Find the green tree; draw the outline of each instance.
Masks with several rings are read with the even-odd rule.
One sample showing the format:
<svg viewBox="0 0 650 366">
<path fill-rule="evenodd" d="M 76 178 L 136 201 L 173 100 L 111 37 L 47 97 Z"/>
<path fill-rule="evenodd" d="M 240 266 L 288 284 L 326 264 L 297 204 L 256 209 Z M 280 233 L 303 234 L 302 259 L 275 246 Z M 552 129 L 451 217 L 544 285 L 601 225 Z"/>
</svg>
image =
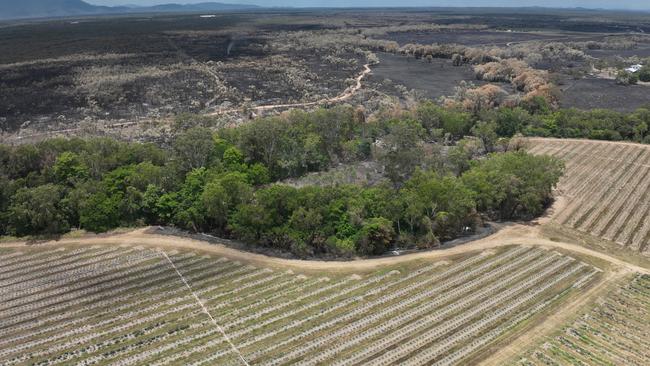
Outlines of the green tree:
<svg viewBox="0 0 650 366">
<path fill-rule="evenodd" d="M 10 156 L 8 164 L 6 168 L 10 178 L 22 178 L 31 173 L 40 171 L 42 167 L 43 163 L 40 150 L 34 145 L 25 144 L 17 147 Z"/>
<path fill-rule="evenodd" d="M 143 215 L 145 222 L 149 224 L 153 224 L 162 223 L 161 219 L 159 214 L 157 205 L 163 193 L 162 189 L 160 187 L 153 184 L 149 184 L 145 190 L 142 196 L 141 206 Z"/>
<path fill-rule="evenodd" d="M 498 138 L 496 131 L 496 124 L 493 122 L 479 122 L 473 127 L 471 131 L 473 135 L 479 139 L 483 145 L 485 152 L 493 152 L 496 143 Z"/>
<path fill-rule="evenodd" d="M 492 111 L 488 111 L 484 117 L 486 120 L 494 122 L 496 124 L 495 131 L 499 137 L 511 137 L 518 133 L 522 132 L 526 126 L 528 126 L 534 123 L 534 117 L 526 110 L 522 108 L 504 108 Z"/>
<path fill-rule="evenodd" d="M 379 146 L 378 151 L 378 158 L 384 168 L 386 176 L 391 180 L 395 186 L 400 186 L 413 172 L 421 163 L 424 152 L 422 145 L 423 142 L 421 138 L 424 132 L 420 124 L 412 120 L 396 120 L 389 126 L 390 132 L 383 140 Z"/>
<path fill-rule="evenodd" d="M 246 167 L 244 163 L 244 156 L 242 152 L 238 148 L 234 147 L 229 147 L 224 151 L 222 160 L 225 168 L 229 171 L 241 172 L 245 171 Z"/>
<path fill-rule="evenodd" d="M 289 221 L 289 225 L 299 236 L 303 240 L 310 246 L 314 246 L 317 237 L 324 219 L 316 209 L 306 209 L 301 207 L 294 211 Z"/>
<path fill-rule="evenodd" d="M 461 138 L 469 133 L 473 123 L 471 114 L 465 112 L 461 112 L 454 110 L 442 109 L 441 116 L 442 128 L 445 133 L 449 133 L 452 137 L 457 138 Z"/>
<path fill-rule="evenodd" d="M 563 164 L 560 160 L 546 156 L 534 156 L 522 151 L 491 155 L 488 159 L 477 162 L 470 170 L 463 174 L 462 179 L 466 186 L 475 192 L 479 210 L 486 213 L 493 218 L 500 219 L 529 218 L 541 214 L 544 208 L 552 199 L 552 192 L 563 173 Z"/>
<path fill-rule="evenodd" d="M 475 226 L 476 205 L 473 192 L 466 187 L 461 180 L 451 176 L 440 177 L 436 172 L 426 172 L 418 171 L 405 186 L 401 193 L 405 197 L 406 207 L 405 214 L 412 232 L 419 235 L 428 235 L 433 234 L 437 237 L 447 239 L 453 238 L 466 228 Z"/>
<path fill-rule="evenodd" d="M 243 204 L 238 207 L 229 220 L 229 228 L 240 238 L 259 243 L 261 242 L 264 233 L 272 228 L 273 221 L 269 212 L 259 205 L 252 203 L 254 204 Z"/>
<path fill-rule="evenodd" d="M 76 181 L 83 180 L 89 177 L 89 171 L 87 166 L 81 160 L 77 154 L 72 152 L 63 152 L 57 157 L 52 169 L 55 177 L 58 183 L 69 185 L 73 184 Z"/>
<path fill-rule="evenodd" d="M 23 236 L 26 235 L 57 234 L 65 232 L 70 228 L 66 218 L 66 213 L 61 201 L 63 193 L 62 187 L 52 184 L 48 184 L 32 188 L 20 188 L 11 199 L 11 204 L 8 208 L 8 231 L 13 235 Z"/>
<path fill-rule="evenodd" d="M 230 172 L 218 178 L 218 182 L 225 190 L 227 198 L 227 203 L 230 210 L 241 204 L 246 203 L 252 199 L 253 194 L 253 190 L 247 179 L 247 177 L 244 173 Z"/>
<path fill-rule="evenodd" d="M 271 180 L 269 171 L 267 167 L 260 163 L 255 163 L 250 165 L 246 171 L 246 174 L 248 178 L 248 182 L 253 185 L 257 186 L 270 183 Z"/>
<path fill-rule="evenodd" d="M 82 203 L 79 215 L 80 226 L 84 229 L 95 232 L 104 232 L 120 226 L 121 219 L 120 214 L 120 205 L 122 201 L 122 194 L 118 193 L 110 195 L 103 191 L 100 191 L 88 197 L 86 201 Z"/>
<path fill-rule="evenodd" d="M 219 230 L 223 230 L 227 223 L 227 219 L 230 212 L 229 201 L 230 201 L 226 190 L 218 181 L 214 181 L 207 184 L 201 196 L 202 204 L 205 211 L 206 219 Z"/>
<path fill-rule="evenodd" d="M 201 196 L 208 179 L 208 171 L 204 168 L 198 168 L 187 173 L 185 180 L 180 189 L 172 196 L 167 196 L 166 199 L 173 199 L 175 202 L 170 201 L 169 204 L 174 204 L 175 206 L 173 217 L 173 223 L 183 228 L 190 229 L 197 232 L 203 224 L 204 218 L 203 206 L 201 202 Z M 161 198 L 165 197 L 164 194 Z"/>
<path fill-rule="evenodd" d="M 362 255 L 379 255 L 385 253 L 386 251 L 394 240 L 395 236 L 394 230 L 390 221 L 384 218 L 372 218 L 363 223 L 363 224 L 357 238 L 357 252 Z"/>
<path fill-rule="evenodd" d="M 214 144 L 212 133 L 209 129 L 196 127 L 198 128 L 192 128 L 177 137 L 173 145 L 175 156 L 181 168 L 184 172 L 207 166 L 210 158 L 213 154 Z"/>
<path fill-rule="evenodd" d="M 294 210 L 295 210 L 302 204 L 299 202 L 302 191 L 290 186 L 281 184 L 275 184 L 268 187 L 260 189 L 255 193 L 255 199 L 265 210 L 269 212 L 273 220 L 275 226 L 280 226 L 289 220 Z"/>
</svg>

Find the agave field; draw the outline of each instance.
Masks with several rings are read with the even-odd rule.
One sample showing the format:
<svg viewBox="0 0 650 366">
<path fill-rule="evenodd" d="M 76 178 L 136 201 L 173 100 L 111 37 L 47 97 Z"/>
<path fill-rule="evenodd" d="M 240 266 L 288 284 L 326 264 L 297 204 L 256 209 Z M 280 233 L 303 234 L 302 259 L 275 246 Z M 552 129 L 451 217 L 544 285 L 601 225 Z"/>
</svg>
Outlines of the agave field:
<svg viewBox="0 0 650 366">
<path fill-rule="evenodd" d="M 616 242 L 637 251 L 646 253 L 650 252 L 650 189 L 650 146 L 636 144 L 593 141 L 550 139 L 530 139 L 532 153 L 549 155 L 564 159 L 566 163 L 566 173 L 559 183 L 560 194 L 566 198 L 567 205 L 554 215 L 554 221 L 592 235 Z"/>
<path fill-rule="evenodd" d="M 455 364 L 473 356 L 522 322 L 599 276 L 600 270 L 577 259 L 552 251 L 515 246 L 477 253 L 450 261 L 424 262 L 358 275 L 306 275 L 284 270 L 262 268 L 190 252 L 130 247 L 84 247 L 0 250 L 0 364 L 71 365 L 204 365 L 253 364 L 268 365 L 365 364 L 386 365 Z"/>
<path fill-rule="evenodd" d="M 548 339 L 538 348 L 530 352 L 517 362 L 521 365 L 557 365 L 562 364 L 585 365 L 647 365 L 650 358 L 650 341 L 648 337 L 648 324 L 650 324 L 650 275 L 637 275 L 628 285 L 610 293 L 607 297 L 590 311 L 580 317 L 576 321 L 562 329 L 559 333 Z"/>
</svg>

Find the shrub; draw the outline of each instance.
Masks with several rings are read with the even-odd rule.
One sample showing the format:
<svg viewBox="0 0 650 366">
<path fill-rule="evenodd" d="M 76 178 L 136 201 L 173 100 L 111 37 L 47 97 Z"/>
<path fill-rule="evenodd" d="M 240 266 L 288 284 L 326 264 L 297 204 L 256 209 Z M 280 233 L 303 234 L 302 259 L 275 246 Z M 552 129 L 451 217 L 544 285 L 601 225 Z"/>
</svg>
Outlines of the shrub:
<svg viewBox="0 0 650 366">
<path fill-rule="evenodd" d="M 357 253 L 364 255 L 378 255 L 383 254 L 387 250 L 394 239 L 395 233 L 392 226 L 392 222 L 384 218 L 372 218 L 364 223 L 358 235 L 357 242 Z"/>
<path fill-rule="evenodd" d="M 650 82 L 650 65 L 645 65 L 638 73 L 638 77 L 640 81 L 645 82 Z"/>
<path fill-rule="evenodd" d="M 639 76 L 635 73 L 631 73 L 624 70 L 622 70 L 617 73 L 616 80 L 616 82 L 621 85 L 636 85 L 639 80 Z"/>
</svg>

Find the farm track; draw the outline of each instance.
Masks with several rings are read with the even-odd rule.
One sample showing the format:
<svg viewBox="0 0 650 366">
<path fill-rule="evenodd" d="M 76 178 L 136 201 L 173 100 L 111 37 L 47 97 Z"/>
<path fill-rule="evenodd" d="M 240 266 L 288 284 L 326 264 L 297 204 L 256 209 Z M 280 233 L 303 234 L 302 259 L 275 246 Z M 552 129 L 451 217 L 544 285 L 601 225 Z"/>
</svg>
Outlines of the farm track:
<svg viewBox="0 0 650 366">
<path fill-rule="evenodd" d="M 616 143 L 599 141 L 562 139 L 530 138 L 531 153 L 552 155 L 566 161 L 567 172 L 558 185 L 558 191 L 569 203 L 552 217 L 552 221 L 591 235 L 615 242 L 623 246 L 645 254 L 650 253 L 650 146 L 630 143 Z"/>
<path fill-rule="evenodd" d="M 253 106 L 251 109 L 256 112 L 260 112 L 277 109 L 311 107 L 337 103 L 347 100 L 356 94 L 363 86 L 362 81 L 366 76 L 372 72 L 369 64 L 363 64 L 364 70 L 355 78 L 355 84 L 345 90 L 340 94 L 334 97 L 311 102 L 280 104 Z M 237 108 L 233 109 L 226 109 L 208 113 L 205 115 L 213 116 L 236 112 L 241 112 L 243 108 Z"/>
<path fill-rule="evenodd" d="M 126 247 L 107 252 L 106 248 L 85 246 L 58 250 L 47 246 L 21 249 L 22 254 L 16 256 L 13 249 L 0 248 L 0 262 L 8 264 L 29 258 L 35 265 L 67 261 L 57 269 L 70 268 L 69 287 L 54 283 L 39 290 L 17 311 L 14 305 L 7 305 L 0 309 L 0 363 L 7 365 L 25 364 L 130 365 L 203 364 L 319 364 L 337 361 L 342 364 L 368 363 L 385 364 L 413 359 L 410 363 L 419 364 L 427 360 L 465 359 L 484 344 L 488 344 L 519 322 L 534 315 L 554 302 L 558 295 L 591 282 L 594 267 L 556 252 L 533 247 L 513 246 L 475 253 L 461 260 L 419 263 L 411 271 L 378 271 L 360 276 L 336 275 L 330 279 L 255 267 L 223 258 L 214 258 L 185 250 Z M 29 273 L 5 272 L 9 277 L 0 276 L 0 280 L 27 287 L 39 278 L 20 280 Z M 436 338 L 446 336 L 447 347 L 424 355 L 416 352 Z M 419 346 L 385 354 L 385 350 L 425 339 L 430 341 Z M 124 260 L 117 262 L 106 254 L 125 252 Z M 98 291 L 97 284 L 106 295 L 86 301 Z M 49 300 L 66 299 L 50 307 Z M 72 252 L 80 258 L 75 261 L 69 261 Z M 472 331 L 458 333 L 458 328 Z"/>
<path fill-rule="evenodd" d="M 144 246 L 156 248 L 196 250 L 202 253 L 221 256 L 234 260 L 272 268 L 290 269 L 306 272 L 332 271 L 337 273 L 369 271 L 419 260 L 437 260 L 474 251 L 493 249 L 511 245 L 524 245 L 563 250 L 596 258 L 628 270 L 650 275 L 650 269 L 630 263 L 609 254 L 587 248 L 580 245 L 547 239 L 540 233 L 539 228 L 535 225 L 509 224 L 490 236 L 463 244 L 439 250 L 433 250 L 401 255 L 350 261 L 329 261 L 286 259 L 238 250 L 219 243 L 210 243 L 193 239 L 147 233 L 150 228 L 144 228 L 113 236 L 67 239 L 38 243 L 40 247 L 58 247 L 62 245 L 76 246 L 113 245 L 136 247 Z M 0 242 L 0 249 L 5 248 L 21 249 L 30 247 L 26 242 Z M 547 219 L 543 217 L 540 222 Z"/>
</svg>

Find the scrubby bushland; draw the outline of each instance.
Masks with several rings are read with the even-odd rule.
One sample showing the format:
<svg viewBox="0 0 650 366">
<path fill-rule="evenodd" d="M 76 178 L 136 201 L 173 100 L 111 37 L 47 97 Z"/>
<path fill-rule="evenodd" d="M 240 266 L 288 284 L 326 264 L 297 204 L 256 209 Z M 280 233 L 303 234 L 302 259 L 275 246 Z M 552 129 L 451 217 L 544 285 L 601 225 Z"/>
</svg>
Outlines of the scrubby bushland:
<svg viewBox="0 0 650 366">
<path fill-rule="evenodd" d="M 630 113 L 625 113 L 603 109 L 597 109 L 586 111 L 575 109 L 552 109 L 544 99 L 538 97 L 522 102 L 520 106 L 491 108 L 490 98 L 486 96 L 482 98 L 470 98 L 476 103 L 472 108 L 468 109 L 455 103 L 445 106 L 440 106 L 432 102 L 422 102 L 411 110 L 400 111 L 399 118 L 410 118 L 415 120 L 425 128 L 425 140 L 443 140 L 448 139 L 456 140 L 470 134 L 480 138 L 486 151 L 490 151 L 490 145 L 495 146 L 499 138 L 508 138 L 518 134 L 530 136 L 573 138 L 582 138 L 617 141 L 622 140 L 644 143 L 650 143 L 650 109 L 645 107 Z"/>
<path fill-rule="evenodd" d="M 639 81 L 646 82 L 650 82 L 650 65 L 645 65 L 638 73 L 638 75 Z"/>
<path fill-rule="evenodd" d="M 118 142 L 110 139 L 51 139 L 34 145 L 0 146 L 0 230 L 3 235 L 58 234 L 77 227 L 100 232 L 119 226 L 154 224 L 172 225 L 194 231 L 205 231 L 259 245 L 291 251 L 299 255 L 375 255 L 394 245 L 426 248 L 470 231 L 485 219 L 526 219 L 539 215 L 551 198 L 551 192 L 563 170 L 556 159 L 528 155 L 503 139 L 516 135 L 590 138 L 649 142 L 650 110 L 641 109 L 629 114 L 606 111 L 550 110 L 542 100 L 516 108 L 479 109 L 471 113 L 464 109 L 448 109 L 431 102 L 421 103 L 412 109 L 384 111 L 368 118 L 349 106 L 306 112 L 296 111 L 276 117 L 258 119 L 245 126 L 214 131 L 196 127 L 177 136 L 170 148 L 164 149 L 148 144 Z M 391 184 L 366 187 L 349 185 L 295 188 L 271 182 L 366 159 L 376 159 Z"/>
<path fill-rule="evenodd" d="M 562 161 L 546 156 L 534 156 L 519 152 L 520 153 L 493 154 L 487 159 L 474 162 L 473 166 L 462 176 L 463 183 L 476 194 L 477 208 L 494 218 L 506 219 L 515 217 L 530 218 L 541 214 L 552 196 L 551 190 L 562 175 L 564 167 Z"/>
<path fill-rule="evenodd" d="M 466 100 L 473 100 L 472 108 L 452 109 L 459 107 L 456 103 L 448 104 L 454 108 L 445 110 L 455 116 L 461 116 L 462 111 L 472 111 L 465 114 L 464 133 L 469 134 L 471 130 L 479 138 L 481 134 L 485 137 L 494 136 L 491 143 L 495 142 L 498 137 L 511 137 L 517 134 L 529 136 L 572 138 L 581 138 L 618 141 L 622 140 L 643 143 L 650 143 L 650 110 L 646 107 L 640 108 L 633 112 L 627 113 L 604 109 L 597 109 L 586 111 L 572 108 L 566 109 L 552 109 L 544 99 L 538 97 L 522 102 L 520 106 L 514 107 L 502 106 L 498 108 L 484 108 L 489 106 L 490 97 L 479 98 L 465 96 Z M 451 133 L 448 129 L 440 131 L 442 133 Z M 475 130 L 475 126 L 482 126 L 481 130 Z"/>
<path fill-rule="evenodd" d="M 421 146 L 425 138 L 447 133 L 452 141 L 471 129 L 472 118 L 466 112 L 450 111 L 427 103 L 415 111 L 391 118 L 364 122 L 352 108 L 343 107 L 309 113 L 295 112 L 277 118 L 259 119 L 246 126 L 213 132 L 202 128 L 191 129 L 176 139 L 171 149 L 163 150 L 152 145 L 118 142 L 106 139 L 51 139 L 38 144 L 0 148 L 0 161 L 2 233 L 16 235 L 63 233 L 73 226 L 101 232 L 119 226 L 150 224 L 172 225 L 195 231 L 206 231 L 260 245 L 288 250 L 300 255 L 379 255 L 392 245 L 429 247 L 472 230 L 485 218 L 510 219 L 533 217 L 550 198 L 550 192 L 562 172 L 556 161 L 515 152 L 491 156 L 473 166 L 468 162 L 474 155 L 464 153 L 466 144 L 461 144 L 451 152 L 457 165 L 421 170 L 418 164 L 402 164 L 414 156 L 400 147 Z M 372 187 L 342 186 L 294 188 L 269 182 L 327 168 L 341 162 L 370 158 L 377 149 L 383 163 L 392 170 L 392 185 Z M 507 201 L 497 200 L 507 193 Z"/>
<path fill-rule="evenodd" d="M 597 109 L 589 111 L 585 111 L 574 109 L 563 109 L 539 115 L 526 114 L 517 109 L 516 117 L 510 109 L 488 113 L 498 120 L 497 124 L 503 124 L 503 128 L 518 130 L 525 135 L 534 136 L 572 138 L 583 138 L 614 141 L 625 140 L 646 143 L 650 143 L 650 109 L 641 108 L 631 113 L 622 113 L 609 110 Z"/>
<path fill-rule="evenodd" d="M 620 70 L 616 75 L 615 79 L 617 84 L 624 85 L 633 85 L 637 84 L 639 80 L 639 76 L 635 73 L 632 73 L 624 70 Z"/>
</svg>

